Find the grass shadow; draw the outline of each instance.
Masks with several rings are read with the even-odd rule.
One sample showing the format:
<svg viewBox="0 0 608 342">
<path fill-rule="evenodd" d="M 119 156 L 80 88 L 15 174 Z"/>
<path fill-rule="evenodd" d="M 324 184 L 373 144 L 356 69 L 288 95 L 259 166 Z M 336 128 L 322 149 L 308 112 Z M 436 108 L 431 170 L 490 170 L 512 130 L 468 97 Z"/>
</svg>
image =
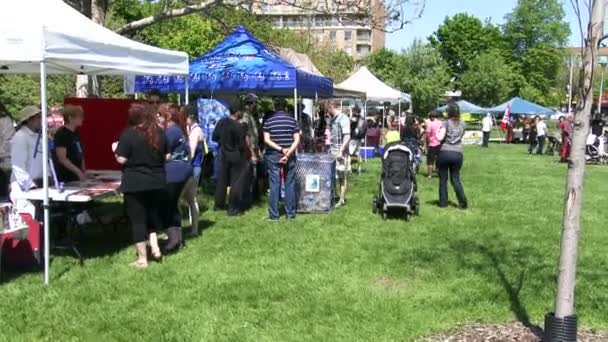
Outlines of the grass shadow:
<svg viewBox="0 0 608 342">
<path fill-rule="evenodd" d="M 532 247 L 520 247 L 510 246 L 508 242 L 498 236 L 493 236 L 482 243 L 476 242 L 471 245 L 471 241 L 456 241 L 449 246 L 458 257 L 460 264 L 487 278 L 498 282 L 505 292 L 510 303 L 510 308 L 516 318 L 520 322 L 542 341 L 543 335 L 543 329 L 539 326 L 532 323 L 527 308 L 521 299 L 520 294 L 525 285 L 526 275 L 536 271 L 534 266 L 530 260 L 536 258 L 540 258 Z M 516 274 L 515 279 L 510 279 L 509 274 Z M 475 254 L 481 257 L 476 259 Z M 479 260 L 472 263 L 471 260 Z"/>
</svg>

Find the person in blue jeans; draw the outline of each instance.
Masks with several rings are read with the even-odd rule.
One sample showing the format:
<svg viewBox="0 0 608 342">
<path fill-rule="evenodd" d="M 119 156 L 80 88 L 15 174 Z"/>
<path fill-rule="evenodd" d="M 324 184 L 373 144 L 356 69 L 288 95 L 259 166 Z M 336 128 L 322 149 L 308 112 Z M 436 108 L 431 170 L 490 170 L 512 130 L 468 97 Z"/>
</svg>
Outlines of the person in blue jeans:
<svg viewBox="0 0 608 342">
<path fill-rule="evenodd" d="M 460 209 L 467 209 L 468 203 L 460 177 L 460 172 L 463 165 L 463 152 L 462 139 L 464 135 L 466 127 L 465 123 L 461 120 L 459 106 L 455 103 L 450 103 L 447 108 L 448 120 L 443 123 L 437 134 L 437 139 L 443 142 L 438 156 L 439 182 L 439 207 L 444 208 L 448 207 L 448 190 L 447 185 L 449 177 L 457 197 Z"/>
<path fill-rule="evenodd" d="M 279 207 L 279 203 L 281 191 L 281 168 L 284 172 L 285 186 L 285 203 L 286 214 L 288 219 L 295 219 L 297 207 L 296 200 L 296 177 L 295 170 L 296 158 L 295 153 L 300 141 L 300 129 L 296 120 L 286 112 L 287 102 L 284 98 L 278 98 L 274 100 L 275 113 L 265 121 L 262 128 L 266 147 L 264 158 L 268 174 L 270 187 L 269 202 L 269 215 L 268 219 L 272 221 L 276 221 L 280 218 Z"/>
</svg>

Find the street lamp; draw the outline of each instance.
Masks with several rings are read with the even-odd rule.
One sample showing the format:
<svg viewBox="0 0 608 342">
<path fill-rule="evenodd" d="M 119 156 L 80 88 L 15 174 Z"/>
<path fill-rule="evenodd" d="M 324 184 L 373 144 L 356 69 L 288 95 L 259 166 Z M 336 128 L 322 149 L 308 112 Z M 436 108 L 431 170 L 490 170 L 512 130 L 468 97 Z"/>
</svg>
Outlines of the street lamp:
<svg viewBox="0 0 608 342">
<path fill-rule="evenodd" d="M 597 109 L 597 114 L 601 116 L 602 98 L 603 88 L 606 68 L 608 65 L 608 57 L 604 56 L 601 56 L 599 62 L 600 65 L 602 69 L 601 77 L 600 90 Z"/>
</svg>

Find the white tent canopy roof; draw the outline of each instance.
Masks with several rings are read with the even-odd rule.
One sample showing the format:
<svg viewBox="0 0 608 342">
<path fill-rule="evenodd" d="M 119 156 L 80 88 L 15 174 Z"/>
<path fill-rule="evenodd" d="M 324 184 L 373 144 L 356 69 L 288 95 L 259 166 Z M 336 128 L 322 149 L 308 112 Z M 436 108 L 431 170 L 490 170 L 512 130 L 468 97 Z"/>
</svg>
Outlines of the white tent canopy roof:
<svg viewBox="0 0 608 342">
<path fill-rule="evenodd" d="M 188 57 L 185 53 L 161 49 L 133 41 L 93 22 L 61 0 L 2 0 L 2 11 L 0 11 L 0 73 L 38 73 L 40 69 L 39 62 L 46 61 L 48 73 L 76 73 L 106 75 L 141 74 L 145 75 L 188 74 Z"/>
<path fill-rule="evenodd" d="M 361 67 L 360 69 L 343 82 L 337 85 L 343 87 L 366 93 L 368 101 L 387 102 L 396 103 L 400 101 L 403 101 L 411 103 L 411 95 L 404 93 L 389 86 L 384 83 L 375 76 L 365 67 Z"/>
</svg>

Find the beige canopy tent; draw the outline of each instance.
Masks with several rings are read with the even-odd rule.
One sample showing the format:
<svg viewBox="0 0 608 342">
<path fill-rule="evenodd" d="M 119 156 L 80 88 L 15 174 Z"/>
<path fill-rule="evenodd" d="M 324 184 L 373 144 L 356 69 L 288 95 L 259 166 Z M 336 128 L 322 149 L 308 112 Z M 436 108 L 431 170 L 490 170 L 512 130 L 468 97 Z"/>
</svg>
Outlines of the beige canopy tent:
<svg viewBox="0 0 608 342">
<path fill-rule="evenodd" d="M 273 48 L 278 55 L 297 68 L 318 76 L 324 76 L 318 69 L 306 54 L 296 52 L 295 50 L 289 48 L 273 47 Z M 345 97 L 360 98 L 364 99 L 366 95 L 365 92 L 361 92 L 344 86 L 339 86 L 334 83 L 334 87 L 333 91 L 334 97 Z"/>
</svg>

